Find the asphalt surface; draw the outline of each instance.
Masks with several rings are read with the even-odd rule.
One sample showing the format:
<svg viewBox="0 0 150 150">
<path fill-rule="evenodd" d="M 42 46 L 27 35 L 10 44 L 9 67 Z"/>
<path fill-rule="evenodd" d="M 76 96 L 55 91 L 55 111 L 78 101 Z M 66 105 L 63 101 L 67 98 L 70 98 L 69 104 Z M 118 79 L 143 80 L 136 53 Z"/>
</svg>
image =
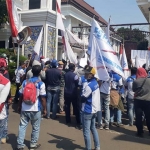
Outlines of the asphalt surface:
<svg viewBox="0 0 150 150">
<path fill-rule="evenodd" d="M 84 144 L 83 134 L 82 131 L 75 128 L 75 120 L 73 116 L 72 119 L 72 126 L 68 127 L 65 123 L 65 119 L 64 115 L 58 115 L 59 118 L 56 120 L 51 120 L 43 119 L 41 123 L 41 129 L 40 134 L 39 143 L 42 146 L 38 149 L 41 150 L 84 150 L 85 145 Z M 103 130 L 98 130 L 99 136 L 100 136 L 100 140 L 101 150 L 150 150 L 150 136 L 148 136 L 148 132 L 146 127 L 144 127 L 144 138 L 139 138 L 135 136 L 136 132 L 136 128 L 134 127 L 130 127 L 126 126 L 118 127 L 112 126 L 109 131 Z M 13 150 L 15 149 L 17 145 L 16 141 L 18 132 L 19 121 L 20 117 L 19 114 L 15 113 L 13 109 L 11 108 L 10 107 L 9 122 L 8 133 L 9 139 L 8 143 L 0 145 L 0 150 Z M 29 144 L 30 146 L 31 125 L 29 123 L 26 133 L 25 141 L 26 146 L 23 150 L 28 150 Z M 94 145 L 92 147 L 94 150 Z M 92 143 L 93 145 L 93 140 Z"/>
</svg>

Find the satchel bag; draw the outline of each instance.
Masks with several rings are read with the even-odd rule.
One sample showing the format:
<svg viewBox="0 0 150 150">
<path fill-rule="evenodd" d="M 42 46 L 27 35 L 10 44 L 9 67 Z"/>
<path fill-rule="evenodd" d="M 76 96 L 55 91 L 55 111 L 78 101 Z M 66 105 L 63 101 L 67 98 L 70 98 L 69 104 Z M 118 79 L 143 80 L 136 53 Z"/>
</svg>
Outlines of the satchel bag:
<svg viewBox="0 0 150 150">
<path fill-rule="evenodd" d="M 111 90 L 110 93 L 110 105 L 113 106 L 118 106 L 120 97 L 120 95 L 119 95 L 117 90 Z"/>
</svg>

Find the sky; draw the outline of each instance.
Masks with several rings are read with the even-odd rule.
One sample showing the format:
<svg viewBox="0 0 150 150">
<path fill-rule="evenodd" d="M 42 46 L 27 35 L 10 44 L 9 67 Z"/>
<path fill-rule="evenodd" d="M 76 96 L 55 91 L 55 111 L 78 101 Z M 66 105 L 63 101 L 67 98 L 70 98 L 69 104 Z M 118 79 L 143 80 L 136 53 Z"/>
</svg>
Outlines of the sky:
<svg viewBox="0 0 150 150">
<path fill-rule="evenodd" d="M 139 8 L 137 4 L 136 0 L 85 0 L 87 3 L 94 7 L 97 12 L 107 21 L 108 21 L 110 16 L 111 16 L 111 23 L 109 24 L 119 24 L 136 23 L 147 23 L 147 21 Z M 139 28 L 143 30 L 148 30 L 148 26 L 137 26 L 137 28 Z"/>
</svg>

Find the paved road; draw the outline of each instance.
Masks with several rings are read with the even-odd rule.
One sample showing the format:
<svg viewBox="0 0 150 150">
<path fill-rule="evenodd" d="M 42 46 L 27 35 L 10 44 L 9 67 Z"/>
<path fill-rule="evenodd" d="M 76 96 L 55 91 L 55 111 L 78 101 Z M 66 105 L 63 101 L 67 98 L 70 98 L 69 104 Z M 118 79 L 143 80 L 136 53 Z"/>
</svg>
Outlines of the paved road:
<svg viewBox="0 0 150 150">
<path fill-rule="evenodd" d="M 46 119 L 42 120 L 41 127 L 39 143 L 41 144 L 41 148 L 38 150 L 83 150 L 84 148 L 84 141 L 82 133 L 83 132 L 74 128 L 76 127 L 69 127 L 65 125 L 65 119 L 63 115 L 61 117 L 60 115 L 58 120 L 48 120 Z M 98 130 L 98 131 L 100 138 L 101 146 L 101 150 L 150 150 L 150 137 L 146 135 L 148 135 L 147 129 L 145 127 L 145 137 L 143 138 L 139 138 L 135 136 L 135 131 L 136 131 L 135 127 L 127 127 L 125 126 L 121 128 L 116 127 L 112 127 L 111 130 L 107 131 L 103 130 Z M 12 109 L 10 109 L 9 124 L 9 135 L 10 141 L 6 144 L 0 145 L 0 150 L 13 150 L 16 146 L 16 137 L 18 132 L 19 118 L 19 114 L 15 113 Z M 29 125 L 27 129 L 25 141 L 26 146 L 24 150 L 28 150 L 30 138 L 31 130 L 31 125 Z M 73 117 L 73 121 L 75 122 L 75 120 Z"/>
</svg>

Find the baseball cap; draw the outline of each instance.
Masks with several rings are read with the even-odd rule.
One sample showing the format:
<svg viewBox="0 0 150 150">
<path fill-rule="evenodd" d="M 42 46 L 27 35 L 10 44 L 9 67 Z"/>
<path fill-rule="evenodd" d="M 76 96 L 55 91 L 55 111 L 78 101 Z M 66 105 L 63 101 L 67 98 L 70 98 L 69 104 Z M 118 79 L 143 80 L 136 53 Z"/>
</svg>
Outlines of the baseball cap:
<svg viewBox="0 0 150 150">
<path fill-rule="evenodd" d="M 57 67 L 58 65 L 58 63 L 56 59 L 53 59 L 51 62 L 51 66 L 53 67 Z"/>
<path fill-rule="evenodd" d="M 63 65 L 64 63 L 61 61 L 58 62 L 59 65 Z"/>
<path fill-rule="evenodd" d="M 90 73 L 94 75 L 96 74 L 96 69 L 90 66 L 85 66 L 84 70 L 86 74 L 87 73 Z"/>
</svg>

